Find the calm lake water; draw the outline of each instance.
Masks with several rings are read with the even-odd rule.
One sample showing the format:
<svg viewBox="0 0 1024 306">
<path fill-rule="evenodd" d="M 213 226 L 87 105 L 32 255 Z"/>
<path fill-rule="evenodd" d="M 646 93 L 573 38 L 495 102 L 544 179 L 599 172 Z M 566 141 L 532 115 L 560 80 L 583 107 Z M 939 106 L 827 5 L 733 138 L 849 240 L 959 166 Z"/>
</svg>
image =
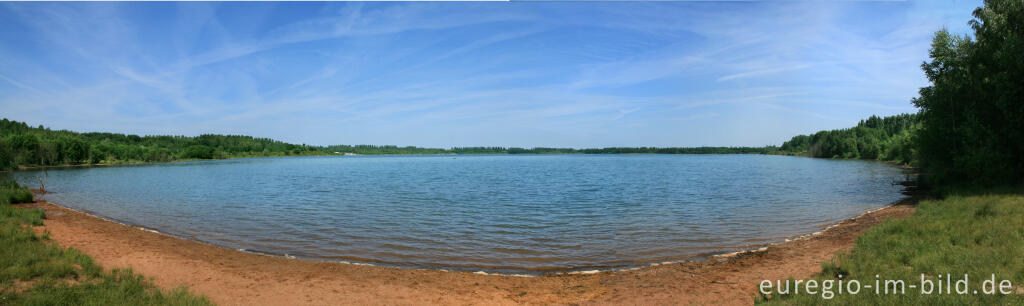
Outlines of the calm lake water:
<svg viewBox="0 0 1024 306">
<path fill-rule="evenodd" d="M 894 182 L 904 178 L 901 170 L 885 163 L 755 155 L 578 155 L 376 156 L 273 158 L 171 163 L 151 165 L 48 170 L 46 200 L 115 220 L 213 244 L 256 252 L 322 260 L 379 263 L 387 265 L 512 273 L 620 268 L 687 259 L 761 245 L 816 231 L 838 221 L 902 198 Z M 37 187 L 36 171 L 11 173 L 21 183 Z"/>
</svg>

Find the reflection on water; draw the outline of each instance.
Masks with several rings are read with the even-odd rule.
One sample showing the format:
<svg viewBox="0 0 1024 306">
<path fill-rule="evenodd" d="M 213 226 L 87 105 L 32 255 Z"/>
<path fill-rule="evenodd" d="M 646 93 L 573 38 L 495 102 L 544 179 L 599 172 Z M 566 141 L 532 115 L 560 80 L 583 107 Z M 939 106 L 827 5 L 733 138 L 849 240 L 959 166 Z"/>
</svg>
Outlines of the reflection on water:
<svg viewBox="0 0 1024 306">
<path fill-rule="evenodd" d="M 755 155 L 463 155 L 457 156 L 385 156 L 274 158 L 172 163 L 140 166 L 81 168 L 49 171 L 47 199 L 66 206 L 180 236 L 234 248 L 317 259 L 386 263 L 391 265 L 510 272 L 628 267 L 647 263 L 674 260 L 772 242 L 818 230 L 824 226 L 897 200 L 901 195 L 892 183 L 902 177 L 900 169 L 883 163 Z M 22 183 L 37 184 L 35 171 L 12 173 Z"/>
</svg>

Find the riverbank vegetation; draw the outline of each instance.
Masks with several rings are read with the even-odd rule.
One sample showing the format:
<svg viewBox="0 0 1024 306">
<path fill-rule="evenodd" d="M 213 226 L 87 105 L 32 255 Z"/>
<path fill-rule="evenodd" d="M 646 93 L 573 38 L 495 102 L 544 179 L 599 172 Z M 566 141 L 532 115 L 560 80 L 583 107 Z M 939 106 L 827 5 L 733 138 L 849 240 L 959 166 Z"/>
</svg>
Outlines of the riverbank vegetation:
<svg viewBox="0 0 1024 306">
<path fill-rule="evenodd" d="M 183 288 L 165 292 L 157 288 L 142 276 L 135 274 L 130 270 L 119 270 L 105 271 L 88 256 L 74 249 L 61 247 L 50 241 L 46 235 L 40 235 L 34 232 L 32 226 L 40 226 L 44 217 L 44 212 L 38 209 L 14 207 L 10 204 L 33 202 L 32 195 L 28 189 L 11 180 L 0 180 L 0 304 L 7 305 L 210 305 L 206 299 L 192 295 Z"/>
<path fill-rule="evenodd" d="M 822 131 L 809 135 L 799 135 L 784 143 L 778 148 L 781 154 L 800 155 L 823 158 L 863 159 L 893 161 L 905 164 L 912 164 L 916 162 L 916 150 L 914 149 L 913 136 L 920 127 L 917 114 L 902 114 L 884 117 L 872 116 L 860 122 L 853 128 Z"/>
<path fill-rule="evenodd" d="M 959 192 L 947 195 L 944 199 L 926 200 L 919 203 L 913 216 L 885 222 L 872 228 L 859 237 L 852 252 L 838 255 L 832 262 L 823 263 L 823 273 L 801 282 L 805 284 L 812 279 L 817 286 L 810 295 L 803 286 L 799 293 L 795 292 L 795 280 L 791 280 L 787 289 L 782 279 L 782 288 L 786 294 L 779 294 L 778 285 L 772 295 L 759 297 L 759 301 L 782 304 L 819 304 L 826 301 L 822 284 L 832 282 L 830 303 L 840 305 L 873 305 L 886 304 L 929 305 L 939 304 L 956 305 L 1024 305 L 1024 261 L 1019 260 L 1024 249 L 1024 188 L 995 190 Z M 847 285 L 855 279 L 862 287 L 857 294 L 851 294 Z M 900 292 L 894 282 L 886 295 L 885 280 L 903 281 Z M 966 278 L 966 291 L 956 292 L 956 282 Z M 931 294 L 921 293 L 927 287 L 921 279 L 933 282 Z M 993 278 L 993 273 L 995 288 L 983 288 L 984 282 Z M 999 284 L 1005 279 L 1011 284 L 999 293 Z M 840 280 L 844 281 L 844 294 L 839 293 L 838 285 Z M 942 294 L 934 290 L 942 279 Z M 946 285 L 951 280 L 952 292 L 946 293 Z M 882 285 L 878 294 L 874 289 Z"/>
<path fill-rule="evenodd" d="M 0 205 L 14 203 L 27 203 L 32 202 L 33 196 L 29 189 L 19 185 L 16 181 L 7 179 L 0 180 Z"/>
<path fill-rule="evenodd" d="M 206 134 L 194 137 L 180 136 L 144 136 L 94 132 L 82 133 L 64 130 L 52 130 L 43 126 L 33 127 L 24 122 L 5 119 L 0 120 L 0 171 L 24 167 L 161 162 L 181 160 L 214 159 L 279 156 L 315 156 L 353 154 L 366 155 L 397 154 L 613 154 L 640 153 L 671 154 L 764 154 L 776 151 L 775 146 L 761 147 L 674 147 L 668 148 L 646 147 L 621 147 L 590 149 L 558 148 L 479 147 L 425 148 L 411 146 L 373 145 L 347 145 L 315 146 L 287 143 L 266 138 L 236 135 L 220 135 Z"/>
<path fill-rule="evenodd" d="M 919 97 L 912 101 L 920 110 L 921 129 L 917 134 L 921 166 L 931 174 L 930 179 L 936 184 L 970 184 L 987 185 L 1024 182 L 1024 60 L 1020 59 L 1024 50 L 1024 1 L 1017 0 L 985 1 L 984 6 L 972 12 L 975 18 L 969 22 L 974 35 L 956 36 L 943 29 L 935 34 L 929 55 L 931 60 L 921 65 L 931 85 L 920 89 Z"/>
<path fill-rule="evenodd" d="M 1024 305 L 1024 261 L 1019 260 L 1024 251 L 1024 171 L 1024 61 L 1020 60 L 1024 45 L 1024 0 L 990 0 L 973 12 L 975 18 L 969 22 L 974 35 L 954 36 L 944 29 L 935 33 L 927 62 L 921 66 L 932 85 L 923 88 L 913 102 L 920 110 L 909 125 L 911 161 L 923 170 L 922 180 L 931 188 L 936 199 L 921 202 L 912 217 L 884 222 L 859 237 L 853 250 L 838 256 L 832 262 L 823 264 L 823 273 L 807 281 L 839 283 L 840 275 L 847 283 L 855 279 L 878 288 L 877 280 L 905 280 L 906 294 L 878 294 L 872 288 L 858 294 L 837 294 L 829 303 L 849 305 L 892 304 Z M 820 304 L 823 300 L 820 285 L 815 294 L 777 293 L 760 297 L 759 302 L 791 304 Z M 940 280 L 953 292 L 935 293 Z M 966 289 L 959 292 L 956 283 L 966 278 Z M 933 285 L 931 294 L 922 293 L 926 288 L 925 279 Z M 993 280 L 988 288 L 984 287 L 987 280 Z"/>
<path fill-rule="evenodd" d="M 0 122 L 0 169 L 14 169 L 18 167 L 94 164 L 111 164 L 137 162 L 161 162 L 177 160 L 267 156 L 307 155 L 317 153 L 310 146 L 290 144 L 269 139 L 235 135 L 201 135 L 196 137 L 174 136 L 143 136 L 112 133 L 81 133 L 63 130 L 52 130 L 42 126 L 32 127 L 25 123 L 2 118 Z"/>
</svg>

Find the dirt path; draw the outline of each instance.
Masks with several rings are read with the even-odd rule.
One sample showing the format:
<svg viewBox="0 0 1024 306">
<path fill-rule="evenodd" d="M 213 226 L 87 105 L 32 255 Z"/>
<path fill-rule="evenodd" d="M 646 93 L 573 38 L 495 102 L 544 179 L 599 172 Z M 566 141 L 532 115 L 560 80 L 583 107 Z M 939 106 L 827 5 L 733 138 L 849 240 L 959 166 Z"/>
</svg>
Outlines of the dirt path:
<svg viewBox="0 0 1024 306">
<path fill-rule="evenodd" d="M 45 209 L 47 218 L 41 231 L 48 231 L 54 240 L 64 246 L 77 248 L 92 256 L 105 268 L 129 267 L 151 278 L 159 286 L 166 288 L 185 286 L 221 305 L 256 305 L 417 304 L 646 304 L 752 304 L 759 282 L 764 279 L 804 278 L 820 272 L 820 262 L 830 260 L 834 253 L 850 249 L 857 236 L 871 226 L 887 218 L 913 214 L 913 206 L 895 205 L 844 222 L 812 237 L 769 247 L 767 251 L 715 258 L 706 261 L 666 264 L 627 271 L 533 277 L 482 275 L 470 273 L 394 268 L 297 260 L 256 255 L 180 239 L 110 222 L 45 202 L 28 205 Z"/>
</svg>

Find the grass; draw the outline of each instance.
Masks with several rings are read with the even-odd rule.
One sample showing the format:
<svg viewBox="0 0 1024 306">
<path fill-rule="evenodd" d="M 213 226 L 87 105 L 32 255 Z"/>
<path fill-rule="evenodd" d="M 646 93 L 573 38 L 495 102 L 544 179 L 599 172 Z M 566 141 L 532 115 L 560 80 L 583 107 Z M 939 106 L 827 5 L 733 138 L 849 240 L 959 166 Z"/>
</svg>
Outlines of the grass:
<svg viewBox="0 0 1024 306">
<path fill-rule="evenodd" d="M 0 181 L 0 205 L 12 203 L 28 203 L 33 201 L 33 196 L 28 188 L 20 186 L 14 180 L 4 179 Z"/>
<path fill-rule="evenodd" d="M 821 264 L 824 272 L 811 279 L 819 284 L 830 279 L 835 287 L 843 274 L 843 281 L 857 280 L 861 285 L 872 285 L 873 289 L 863 289 L 857 294 L 835 294 L 831 300 L 824 300 L 819 287 L 815 295 L 807 294 L 805 290 L 798 294 L 779 294 L 776 288 L 774 295 L 758 297 L 758 303 L 797 304 L 819 304 L 823 302 L 842 305 L 901 304 L 988 305 L 1024 305 L 1024 238 L 1024 187 L 1010 190 L 991 190 L 983 192 L 957 192 L 942 199 L 921 201 L 913 216 L 896 220 L 889 220 L 872 228 L 858 239 L 852 251 L 838 256 L 831 262 Z M 935 286 L 941 278 L 945 290 L 946 280 L 953 279 L 954 285 L 967 274 L 967 294 L 958 294 L 954 286 L 951 293 L 922 294 L 923 284 L 922 275 Z M 1011 294 L 983 294 L 984 281 L 992 278 L 995 273 L 995 288 L 1003 279 L 1012 282 Z M 905 294 L 884 294 L 885 280 L 904 280 Z M 879 295 L 875 293 L 876 278 L 882 284 Z"/>
<path fill-rule="evenodd" d="M 0 185 L 0 305 L 211 305 L 205 298 L 192 295 L 184 287 L 165 292 L 152 285 L 147 279 L 128 270 L 105 271 L 87 255 L 75 249 L 60 247 L 45 235 L 37 235 L 31 227 L 42 225 L 44 214 L 42 210 L 12 207 L 10 203 L 26 203 L 32 201 L 32 196 L 28 189 L 8 180 L 1 180 Z"/>
</svg>

